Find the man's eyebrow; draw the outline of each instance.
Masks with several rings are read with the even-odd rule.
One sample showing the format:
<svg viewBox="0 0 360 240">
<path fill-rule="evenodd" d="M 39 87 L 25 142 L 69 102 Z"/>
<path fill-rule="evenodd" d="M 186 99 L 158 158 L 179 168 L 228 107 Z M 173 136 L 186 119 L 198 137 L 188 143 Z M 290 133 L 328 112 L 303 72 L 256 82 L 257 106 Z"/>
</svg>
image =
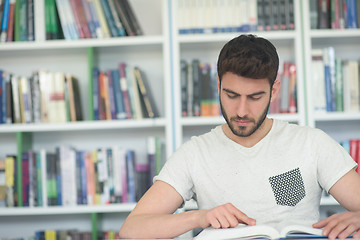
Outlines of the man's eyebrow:
<svg viewBox="0 0 360 240">
<path fill-rule="evenodd" d="M 238 93 L 230 89 L 224 88 L 223 87 L 223 91 L 225 91 L 225 92 L 240 96 L 241 94 Z M 264 91 L 257 91 L 259 92 L 255 92 L 248 95 L 246 96 L 254 96 L 261 95 L 267 93 Z"/>
</svg>

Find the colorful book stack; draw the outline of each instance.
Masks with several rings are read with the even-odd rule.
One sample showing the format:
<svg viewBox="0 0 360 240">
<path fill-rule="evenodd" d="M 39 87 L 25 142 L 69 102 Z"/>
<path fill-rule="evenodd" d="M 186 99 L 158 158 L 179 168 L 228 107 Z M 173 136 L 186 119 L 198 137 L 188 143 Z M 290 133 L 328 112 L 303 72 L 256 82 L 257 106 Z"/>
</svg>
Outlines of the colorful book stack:
<svg viewBox="0 0 360 240">
<path fill-rule="evenodd" d="M 314 105 L 314 110 L 317 112 L 360 112 L 360 91 L 359 64 L 359 60 L 347 60 L 337 57 L 336 58 L 335 47 L 328 47 L 321 49 L 312 49 L 312 78 L 314 93 L 313 91 Z"/>
<path fill-rule="evenodd" d="M 96 66 L 93 70 L 93 90 L 94 112 L 94 119 L 97 120 L 133 119 L 154 118 L 159 117 L 158 111 L 151 90 L 150 83 L 146 77 L 145 73 L 137 67 L 131 67 L 124 63 L 120 63 L 117 69 L 110 69 L 106 71 L 100 71 Z"/>
<path fill-rule="evenodd" d="M 0 70 L 0 124 L 20 123 L 61 122 L 78 121 L 83 120 L 80 98 L 80 92 L 78 80 L 70 74 L 65 74 L 61 72 L 57 72 L 37 71 L 33 73 L 31 77 L 20 77 Z"/>
<path fill-rule="evenodd" d="M 34 0 L 0 0 L 0 42 L 25 41 L 35 41 L 34 15 Z"/>
<path fill-rule="evenodd" d="M 9 155 L 4 160 L 0 160 L 0 176 L 3 176 L 4 182 L 0 182 L 0 207 L 6 207 L 17 206 L 17 191 L 22 191 L 22 206 L 61 206 L 84 205 L 97 205 L 101 204 L 137 202 L 151 185 L 153 177 L 158 174 L 163 164 L 163 147 L 160 139 L 156 137 L 148 137 L 147 141 L 148 149 L 146 156 L 142 158 L 137 157 L 134 150 L 124 149 L 118 146 L 106 148 L 101 148 L 91 151 L 80 151 L 68 146 L 60 146 L 53 152 L 43 150 L 37 151 L 27 151 L 22 153 L 21 166 L 22 171 L 21 182 L 22 188 L 17 189 L 16 157 Z"/>
<path fill-rule="evenodd" d="M 359 1 L 355 0 L 320 0 L 316 1 L 310 1 L 310 13 L 311 29 L 348 29 L 359 28 L 360 18 L 360 5 Z"/>
<path fill-rule="evenodd" d="M 276 30 L 291 30 L 295 29 L 294 14 L 294 0 L 253 0 L 231 1 L 215 0 L 203 1 L 179 0 L 177 8 L 178 24 L 179 34 L 195 34 L 212 33 L 235 32 L 263 31 Z"/>
<path fill-rule="evenodd" d="M 186 60 L 181 60 L 180 64 L 181 68 L 180 76 L 181 80 L 181 86 L 182 116 L 220 116 L 220 108 L 218 98 L 217 84 L 216 71 L 216 64 L 202 63 L 197 59 L 195 59 L 188 63 Z"/>
<path fill-rule="evenodd" d="M 293 114 L 297 112 L 297 90 L 296 86 L 297 82 L 296 75 L 296 65 L 288 61 L 284 61 L 283 66 L 282 73 L 279 72 L 276 80 L 280 81 L 281 85 L 280 90 L 277 96 L 273 102 L 271 102 L 270 106 L 269 113 L 273 114 L 282 113 L 288 113 Z"/>
</svg>

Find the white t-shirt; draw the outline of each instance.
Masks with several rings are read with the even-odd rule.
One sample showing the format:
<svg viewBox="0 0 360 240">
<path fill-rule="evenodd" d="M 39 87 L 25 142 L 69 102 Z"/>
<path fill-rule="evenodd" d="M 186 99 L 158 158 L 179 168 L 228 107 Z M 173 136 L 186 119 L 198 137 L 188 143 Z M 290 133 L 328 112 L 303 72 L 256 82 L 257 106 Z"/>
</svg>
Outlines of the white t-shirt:
<svg viewBox="0 0 360 240">
<path fill-rule="evenodd" d="M 267 224 L 280 228 L 285 225 L 294 224 L 311 225 L 319 220 L 319 207 L 322 190 L 328 191 L 342 176 L 356 166 L 355 162 L 341 146 L 322 131 L 304 126 L 299 126 L 274 119 L 272 128 L 264 138 L 252 147 L 248 148 L 234 142 L 225 135 L 220 125 L 207 133 L 197 137 L 193 137 L 179 148 L 168 160 L 159 174 L 153 181 L 160 180 L 172 185 L 185 201 L 195 198 L 200 209 L 210 209 L 229 202 L 249 216 L 256 219 L 258 224 Z"/>
</svg>

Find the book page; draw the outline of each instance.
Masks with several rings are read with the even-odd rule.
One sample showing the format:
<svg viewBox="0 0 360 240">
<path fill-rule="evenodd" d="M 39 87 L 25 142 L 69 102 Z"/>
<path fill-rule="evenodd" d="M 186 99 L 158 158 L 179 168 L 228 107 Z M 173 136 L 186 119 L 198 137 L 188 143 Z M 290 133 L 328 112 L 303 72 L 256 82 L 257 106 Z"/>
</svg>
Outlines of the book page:
<svg viewBox="0 0 360 240">
<path fill-rule="evenodd" d="M 322 234 L 322 229 L 318 229 L 307 226 L 297 225 L 291 225 L 284 227 L 281 231 L 280 235 L 283 237 L 289 236 L 296 237 L 294 236 L 301 237 L 313 237 L 311 238 L 318 237 L 324 237 Z"/>
<path fill-rule="evenodd" d="M 224 229 L 215 229 L 211 227 L 205 229 L 196 236 L 193 240 L 218 240 L 235 239 L 239 239 L 244 238 L 242 239 L 261 238 L 269 238 L 274 239 L 279 237 L 279 233 L 276 229 L 269 226 L 263 225 L 250 226 L 243 224 L 239 224 L 237 227 Z"/>
</svg>

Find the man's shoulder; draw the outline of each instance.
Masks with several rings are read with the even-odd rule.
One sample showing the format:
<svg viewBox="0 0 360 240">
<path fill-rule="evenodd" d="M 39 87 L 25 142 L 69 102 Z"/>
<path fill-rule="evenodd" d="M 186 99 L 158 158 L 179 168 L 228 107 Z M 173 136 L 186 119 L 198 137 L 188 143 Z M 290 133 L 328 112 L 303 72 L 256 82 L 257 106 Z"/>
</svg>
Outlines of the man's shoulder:
<svg viewBox="0 0 360 240">
<path fill-rule="evenodd" d="M 303 125 L 301 125 L 294 123 L 274 119 L 274 123 L 276 132 L 286 134 L 294 134 L 298 135 L 299 134 L 303 134 L 306 136 L 313 136 L 326 135 L 321 129 L 315 128 L 309 126 Z"/>
</svg>

